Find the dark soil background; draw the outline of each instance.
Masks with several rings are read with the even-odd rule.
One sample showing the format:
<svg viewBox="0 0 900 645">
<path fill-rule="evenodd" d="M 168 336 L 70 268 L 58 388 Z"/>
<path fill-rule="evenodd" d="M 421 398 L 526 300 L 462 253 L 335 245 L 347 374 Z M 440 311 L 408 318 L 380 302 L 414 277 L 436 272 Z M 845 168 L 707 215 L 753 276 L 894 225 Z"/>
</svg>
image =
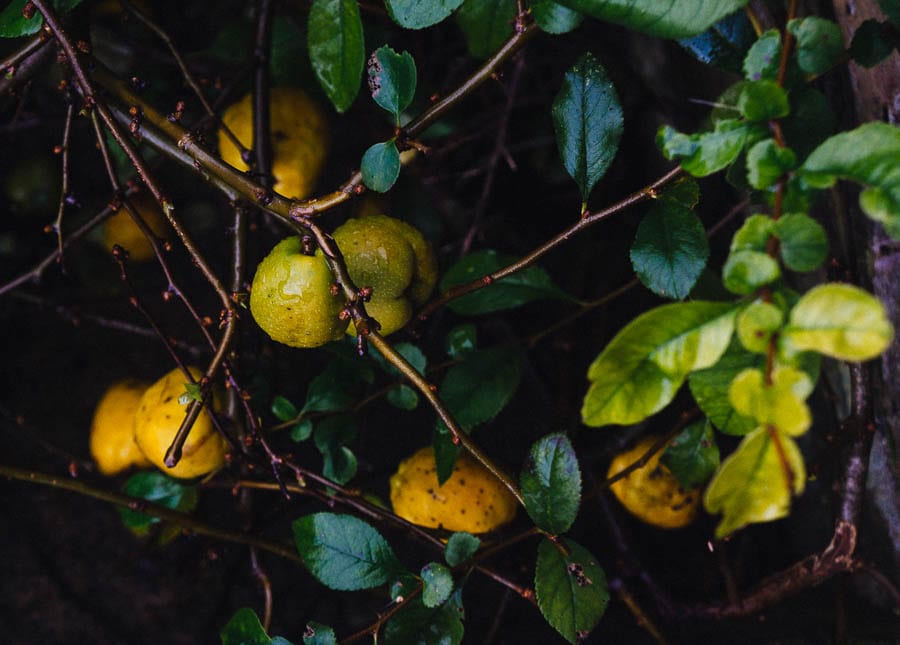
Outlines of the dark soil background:
<svg viewBox="0 0 900 645">
<path fill-rule="evenodd" d="M 474 225 L 473 246 L 522 255 L 561 230 L 577 216 L 579 195 L 558 160 L 549 109 L 563 74 L 584 50 L 591 50 L 607 68 L 620 94 L 627 121 L 619 156 L 591 198 L 593 208 L 612 203 L 660 176 L 669 166 L 653 146 L 655 130 L 665 122 L 687 131 L 700 125 L 712 100 L 737 77 L 699 64 L 680 47 L 593 22 L 568 37 L 537 37 L 498 79 L 479 89 L 448 117 L 449 138 L 434 141 L 431 154 L 408 169 L 379 207 L 416 223 L 434 243 L 444 270 L 460 256 L 460 242 Z M 130 534 L 113 506 L 75 493 L 6 479 L 0 481 L 0 643 L 184 644 L 217 642 L 220 629 L 241 606 L 262 612 L 263 596 L 246 547 L 186 534 L 165 545 Z M 752 527 L 712 549 L 709 541 L 715 524 L 708 516 L 685 530 L 663 531 L 639 524 L 606 495 L 586 494 L 572 537 L 595 552 L 610 579 L 623 586 L 673 643 L 900 643 L 896 607 L 867 573 L 837 577 L 748 619 L 716 620 L 663 615 L 658 596 L 640 582 L 647 575 L 680 604 L 695 605 L 724 601 L 726 568 L 741 591 L 825 546 L 832 535 L 835 477 L 842 459 L 833 410 L 846 395 L 843 371 L 827 365 L 813 403 L 816 425 L 801 445 L 814 478 L 788 520 Z M 88 452 L 88 431 L 95 402 L 112 382 L 128 376 L 156 380 L 172 362 L 133 307 L 110 254 L 89 237 L 66 251 L 64 272 L 52 265 L 39 284 L 27 284 L 0 296 L 3 367 L 0 371 L 0 463 L 82 481 L 106 490 L 119 490 L 127 477 L 103 478 L 93 470 Z M 527 351 L 523 382 L 512 404 L 475 436 L 487 452 L 516 472 L 532 442 L 551 431 L 571 431 L 585 477 L 585 491 L 604 478 L 610 457 L 640 434 L 668 431 L 692 402 L 686 394 L 643 427 L 619 430 L 579 427 L 586 368 L 620 326 L 660 300 L 639 286 L 617 300 L 552 333 Z M 342 637 L 363 628 L 390 606 L 385 591 L 334 593 L 315 582 L 300 566 L 260 552 L 259 564 L 271 579 L 274 599 L 271 632 L 299 642 L 307 620 L 331 624 Z M 540 263 L 561 287 L 581 300 L 595 300 L 633 278 L 628 252 L 642 208 L 629 210 L 575 238 Z M 95 52 L 122 73 L 147 80 L 146 99 L 164 111 L 189 95 L 163 46 L 136 25 L 115 17 L 93 18 L 89 1 L 73 14 L 72 34 L 91 39 Z M 6 176 L 26 158 L 47 154 L 61 140 L 65 106 L 57 89 L 60 69 L 51 60 L 31 82 L 0 98 L 0 175 Z M 295 350 L 272 345 L 247 316 L 238 343 L 240 377 L 265 425 L 274 423 L 268 404 L 275 393 L 301 402 L 308 384 L 329 358 L 324 352 Z M 399 460 L 430 440 L 434 414 L 424 406 L 402 415 L 381 400 L 358 414 L 360 471 L 352 486 L 387 499 L 387 479 Z M 414 54 L 420 78 L 416 112 L 431 93 L 446 94 L 475 66 L 453 21 L 422 32 L 399 32 L 378 12 L 364 13 L 369 51 L 384 42 Z M 213 525 L 291 542 L 290 522 L 303 514 L 327 510 L 321 503 L 297 497 L 287 502 L 275 492 L 233 492 L 234 471 L 202 490 L 197 516 Z M 152 10 L 203 79 L 241 79 L 238 52 L 230 59 L 214 46 L 217 38 L 240 22 L 244 3 L 159 3 Z M 488 578 L 473 575 L 465 588 L 467 643 L 539 643 L 560 641 L 535 608 Z M 858 556 L 882 575 L 898 583 L 896 487 L 890 421 L 880 417 Z M 227 276 L 229 205 L 197 177 L 154 156 L 151 163 L 213 267 Z M 35 194 L 52 194 L 46 207 L 30 213 L 8 197 L 0 206 L 0 285 L 16 277 L 52 252 L 55 240 L 40 229 L 54 218 L 57 187 L 43 175 Z M 391 136 L 389 127 L 363 91 L 346 117 L 332 119 L 334 145 L 319 189 L 330 190 L 346 179 L 368 144 Z M 73 124 L 71 185 L 80 205 L 67 211 L 73 227 L 107 204 L 109 191 L 88 118 Z M 178 305 L 160 299 L 166 283 L 153 265 L 131 267 L 131 281 L 153 315 L 194 363 L 209 360 L 199 334 Z M 525 340 L 574 312 L 575 305 L 548 301 L 475 321 L 481 347 Z M 655 643 L 623 601 L 614 593 L 606 614 L 589 643 Z M 522 586 L 531 586 L 537 541 L 527 540 L 491 560 L 491 566 Z M 182 250 L 170 253 L 177 276 L 202 314 L 217 317 L 217 302 Z M 716 177 L 702 183 L 700 214 L 708 228 L 720 220 L 741 197 Z M 418 342 L 434 364 L 444 360 L 443 336 L 463 318 L 444 311 L 426 326 Z M 415 569 L 440 554 L 390 527 L 378 526 L 407 565 Z M 292 48 L 275 79 L 315 88 L 301 40 Z M 285 231 L 257 216 L 249 250 L 251 268 Z M 313 470 L 321 469 L 321 457 L 312 445 L 295 445 L 282 433 L 273 444 Z M 835 99 L 842 125 L 854 122 L 846 79 L 833 77 L 822 86 Z M 720 267 L 735 221 L 712 239 L 711 268 Z M 503 121 L 509 123 L 504 141 L 515 168 L 500 158 L 488 167 Z M 302 9 L 290 2 L 279 9 L 290 34 Z M 359 207 L 353 202 L 325 220 L 335 225 Z M 530 525 L 523 515 L 495 540 Z M 737 442 L 720 435 L 723 455 Z M 19 43 L 0 42 L 4 55 Z"/>
</svg>

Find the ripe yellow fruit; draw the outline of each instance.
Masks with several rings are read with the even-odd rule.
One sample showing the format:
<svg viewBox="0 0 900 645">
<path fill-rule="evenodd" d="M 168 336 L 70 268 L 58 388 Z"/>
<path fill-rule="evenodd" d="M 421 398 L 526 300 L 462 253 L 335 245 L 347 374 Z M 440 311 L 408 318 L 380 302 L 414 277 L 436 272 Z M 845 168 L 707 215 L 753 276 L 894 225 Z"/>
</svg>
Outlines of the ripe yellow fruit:
<svg viewBox="0 0 900 645">
<path fill-rule="evenodd" d="M 102 229 L 103 246 L 110 250 L 116 243 L 128 251 L 130 259 L 139 262 L 149 260 L 154 257 L 153 247 L 149 241 L 124 207 L 122 207 L 104 222 Z M 168 227 L 168 223 L 159 205 L 151 193 L 141 192 L 130 198 L 132 206 L 157 237 L 165 238 Z"/>
<path fill-rule="evenodd" d="M 191 478 L 205 475 L 222 467 L 226 462 L 227 443 L 214 426 L 209 412 L 205 407 L 197 418 L 184 446 L 181 461 L 173 468 L 167 468 L 164 462 L 165 454 L 184 418 L 187 404 L 179 401 L 185 392 L 187 379 L 177 367 L 148 388 L 141 397 L 134 423 L 134 437 L 139 447 L 151 462 L 166 474 L 178 478 Z M 189 371 L 196 380 L 202 378 L 202 371 L 195 367 L 190 367 Z"/>
<path fill-rule="evenodd" d="M 513 519 L 517 509 L 516 500 L 501 482 L 478 462 L 465 453 L 460 454 L 454 467 L 452 475 L 442 486 L 438 486 L 437 469 L 432 447 L 424 447 L 400 464 L 397 471 L 390 479 L 390 493 L 391 501 L 395 514 L 422 527 L 444 529 L 448 531 L 464 531 L 475 534 L 491 531 Z"/>
<path fill-rule="evenodd" d="M 350 219 L 334 231 L 334 238 L 344 257 L 350 277 L 358 287 L 371 287 L 373 291 L 367 310 L 381 325 L 381 333 L 387 335 L 403 327 L 411 317 L 414 308 L 424 304 L 437 282 L 437 260 L 431 246 L 417 229 L 400 220 L 382 214 Z M 355 334 L 355 329 L 348 327 L 348 333 Z"/>
<path fill-rule="evenodd" d="M 95 410 L 92 422 L 89 442 L 90 452 L 100 472 L 105 475 L 115 475 L 132 467 L 143 468 L 152 465 L 135 442 L 133 429 L 135 416 L 141 398 L 149 383 L 130 379 L 116 383 L 105 392 Z"/>
<path fill-rule="evenodd" d="M 660 463 L 661 450 L 653 455 L 643 467 L 637 469 L 624 478 L 613 483 L 610 488 L 615 496 L 631 514 L 646 523 L 662 528 L 679 528 L 689 525 L 696 517 L 700 501 L 700 490 L 683 490 L 676 478 L 666 466 Z M 614 458 L 608 470 L 607 477 L 612 477 L 641 458 L 658 440 L 659 436 L 650 436 L 643 439 L 634 447 L 619 454 Z"/>
<path fill-rule="evenodd" d="M 326 118 L 316 103 L 301 89 L 289 87 L 280 87 L 271 89 L 269 114 L 273 156 L 272 165 L 272 174 L 275 180 L 274 189 L 279 194 L 300 200 L 310 195 L 323 167 L 329 140 Z M 239 101 L 228 108 L 223 115 L 223 122 L 244 146 L 251 146 L 253 127 L 253 94 L 247 94 Z M 220 153 L 223 160 L 241 171 L 248 171 L 248 167 L 241 158 L 240 151 L 221 129 L 218 134 Z"/>
<path fill-rule="evenodd" d="M 349 322 L 338 317 L 346 304 L 343 295 L 331 291 L 335 280 L 320 250 L 310 256 L 303 253 L 301 238 L 294 236 L 281 241 L 258 266 L 252 282 L 250 301 L 251 313 L 258 324 L 272 339 L 293 347 L 314 347 L 342 338 Z"/>
</svg>

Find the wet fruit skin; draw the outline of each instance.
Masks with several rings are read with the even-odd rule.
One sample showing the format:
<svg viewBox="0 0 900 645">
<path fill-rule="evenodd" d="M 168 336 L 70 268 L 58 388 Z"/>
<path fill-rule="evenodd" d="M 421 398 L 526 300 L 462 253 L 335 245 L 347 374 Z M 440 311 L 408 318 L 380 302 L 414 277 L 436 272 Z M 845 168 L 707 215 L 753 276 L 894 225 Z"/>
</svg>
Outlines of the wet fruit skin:
<svg viewBox="0 0 900 645">
<path fill-rule="evenodd" d="M 410 522 L 428 528 L 437 528 L 449 531 L 464 531 L 475 534 L 489 532 L 510 521 L 515 517 L 517 506 L 515 498 L 493 474 L 465 453 L 460 454 L 454 467 L 451 478 L 439 487 L 433 449 L 426 446 L 401 463 L 390 481 L 390 498 L 395 513 Z"/>
<path fill-rule="evenodd" d="M 344 257 L 349 275 L 357 287 L 372 287 L 372 296 L 366 307 L 368 313 L 380 323 L 382 335 L 391 334 L 406 325 L 415 309 L 426 302 L 437 282 L 437 261 L 431 246 L 417 229 L 402 221 L 382 214 L 350 219 L 335 230 L 333 236 Z M 355 328 L 348 328 L 348 333 L 355 334 Z"/>
<path fill-rule="evenodd" d="M 250 310 L 257 323 L 272 339 L 293 347 L 315 347 L 342 338 L 349 322 L 338 317 L 345 306 L 343 295 L 332 288 L 334 278 L 320 250 L 313 255 L 304 255 L 301 238 L 295 236 L 279 242 L 257 268 L 251 287 Z"/>
<path fill-rule="evenodd" d="M 323 167 L 329 140 L 327 124 L 324 114 L 315 102 L 301 89 L 290 87 L 271 88 L 269 111 L 272 152 L 272 174 L 275 180 L 274 189 L 279 194 L 300 200 L 310 195 Z M 239 101 L 228 108 L 223 115 L 223 122 L 246 148 L 251 145 L 253 128 L 253 96 L 248 93 Z M 218 134 L 220 154 L 225 162 L 242 171 L 250 170 L 241 157 L 240 151 L 221 129 Z"/>
<path fill-rule="evenodd" d="M 657 451 L 643 467 L 637 469 L 624 478 L 613 483 L 610 488 L 615 496 L 631 514 L 646 523 L 662 528 L 678 528 L 686 526 L 694 520 L 698 511 L 700 500 L 700 490 L 685 491 L 668 468 L 659 462 L 663 451 Z M 614 458 L 607 473 L 608 479 L 640 459 L 658 440 L 659 436 L 650 436 L 643 439 L 632 448 L 621 453 Z"/>
<path fill-rule="evenodd" d="M 137 444 L 150 461 L 167 475 L 178 478 L 190 478 L 202 476 L 221 468 L 226 463 L 227 443 L 214 426 L 208 410 L 204 408 L 198 416 L 183 448 L 182 458 L 174 468 L 167 468 L 164 462 L 165 454 L 185 416 L 187 405 L 180 402 L 180 398 L 186 391 L 186 376 L 177 368 L 164 376 L 146 390 L 140 400 L 134 423 L 134 434 Z M 202 377 L 202 371 L 195 367 L 189 367 L 190 372 L 196 381 Z"/>
<path fill-rule="evenodd" d="M 124 206 L 104 222 L 102 232 L 103 243 L 105 248 L 110 249 L 116 244 L 127 250 L 131 260 L 140 262 L 149 260 L 154 257 L 153 247 L 138 225 L 134 221 Z M 168 224 L 162 211 L 155 199 L 149 192 L 141 192 L 130 198 L 132 206 L 157 237 L 164 238 L 168 229 Z"/>
<path fill-rule="evenodd" d="M 114 475 L 132 468 L 144 468 L 152 465 L 137 445 L 133 431 L 135 415 L 141 398 L 149 383 L 129 379 L 113 384 L 102 396 L 95 410 L 91 427 L 89 443 L 90 451 L 100 473 L 107 475 Z"/>
</svg>

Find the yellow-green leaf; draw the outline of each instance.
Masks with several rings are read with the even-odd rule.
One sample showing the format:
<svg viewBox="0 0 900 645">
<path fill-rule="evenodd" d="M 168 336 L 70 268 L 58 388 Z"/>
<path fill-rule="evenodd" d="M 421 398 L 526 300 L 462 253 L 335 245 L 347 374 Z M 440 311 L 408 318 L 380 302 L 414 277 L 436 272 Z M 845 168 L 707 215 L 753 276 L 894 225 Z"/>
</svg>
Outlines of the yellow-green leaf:
<svg viewBox="0 0 900 645">
<path fill-rule="evenodd" d="M 878 356 L 889 346 L 893 336 L 893 328 L 887 317 L 883 304 L 873 295 L 855 286 L 839 283 L 830 283 L 813 288 L 802 296 L 790 313 L 789 322 L 782 334 L 782 339 L 792 351 L 812 350 L 837 359 L 851 361 L 864 361 Z"/>
<path fill-rule="evenodd" d="M 755 301 L 749 305 L 738 315 L 736 329 L 738 338 L 744 348 L 751 352 L 765 354 L 767 351 L 771 336 L 781 327 L 784 317 L 782 310 L 774 304 L 761 301 Z"/>
<path fill-rule="evenodd" d="M 588 377 L 592 384 L 585 397 L 582 410 L 584 424 L 595 427 L 612 424 L 624 425 L 638 422 L 661 409 L 670 402 L 689 373 L 715 364 L 724 352 L 732 336 L 737 308 L 733 303 L 696 301 L 661 306 L 641 315 L 621 330 L 589 368 Z"/>
<path fill-rule="evenodd" d="M 729 389 L 729 399 L 736 412 L 755 419 L 760 425 L 777 427 L 781 431 L 792 436 L 797 436 L 806 432 L 811 424 L 811 413 L 804 401 L 812 391 L 813 383 L 803 371 L 792 367 L 778 366 L 772 371 L 772 384 L 766 383 L 762 370 L 752 368 L 744 370 L 735 377 Z"/>
<path fill-rule="evenodd" d="M 749 524 L 771 521 L 785 517 L 789 512 L 791 496 L 801 494 L 805 486 L 806 473 L 802 455 L 793 440 L 788 436 L 760 427 L 748 434 L 735 451 L 724 462 L 707 489 L 704 498 L 704 505 L 707 511 L 714 514 L 722 513 L 723 517 L 715 532 L 717 538 L 722 538 Z"/>
</svg>

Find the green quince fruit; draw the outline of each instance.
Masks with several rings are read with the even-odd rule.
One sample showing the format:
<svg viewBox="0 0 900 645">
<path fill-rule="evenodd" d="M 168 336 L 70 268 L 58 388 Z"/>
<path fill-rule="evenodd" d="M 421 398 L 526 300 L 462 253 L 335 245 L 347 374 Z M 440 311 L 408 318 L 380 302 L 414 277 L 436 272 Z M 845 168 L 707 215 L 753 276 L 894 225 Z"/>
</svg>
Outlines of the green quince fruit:
<svg viewBox="0 0 900 645">
<path fill-rule="evenodd" d="M 437 261 L 431 246 L 417 229 L 402 221 L 382 214 L 350 219 L 334 231 L 334 238 L 343 255 L 350 276 L 357 287 L 372 287 L 372 296 L 366 307 L 369 314 L 379 322 L 381 334 L 387 335 L 401 329 L 410 319 L 415 308 L 425 303 L 437 282 Z M 346 333 L 355 334 L 355 327 L 349 326 Z"/>
<path fill-rule="evenodd" d="M 338 291 L 331 288 L 336 281 L 320 249 L 313 255 L 304 254 L 300 237 L 295 236 L 280 241 L 258 267 L 251 286 L 250 307 L 252 315 L 261 328 L 274 340 L 293 347 L 316 347 L 341 338 L 349 323 L 340 315 L 345 306 L 344 296 Z"/>
</svg>

